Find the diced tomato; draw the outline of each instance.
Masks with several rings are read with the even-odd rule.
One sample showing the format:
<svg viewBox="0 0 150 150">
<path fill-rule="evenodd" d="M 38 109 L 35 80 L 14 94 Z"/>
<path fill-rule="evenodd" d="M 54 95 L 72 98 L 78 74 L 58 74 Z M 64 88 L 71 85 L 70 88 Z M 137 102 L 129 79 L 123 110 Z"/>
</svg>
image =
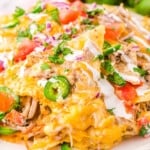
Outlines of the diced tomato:
<svg viewBox="0 0 150 150">
<path fill-rule="evenodd" d="M 70 8 L 65 8 L 59 11 L 61 12 L 59 13 L 60 15 L 60 22 L 63 24 L 67 24 L 76 20 L 80 15 L 85 16 L 86 14 L 84 11 L 84 5 L 81 1 L 77 0 L 78 1 L 74 1 L 74 2 L 70 4 Z"/>
<path fill-rule="evenodd" d="M 14 61 L 17 62 L 21 61 L 26 59 L 27 55 L 31 53 L 37 45 L 36 43 L 30 40 L 27 40 L 23 41 L 19 47 L 18 52 L 14 57 Z"/>
<path fill-rule="evenodd" d="M 13 124 L 22 126 L 23 125 L 25 124 L 25 119 L 23 115 L 19 112 L 15 110 L 12 110 L 12 111 L 8 113 L 5 117 L 6 120 Z"/>
<path fill-rule="evenodd" d="M 72 9 L 78 10 L 79 14 L 80 15 L 86 17 L 87 15 L 85 11 L 85 4 L 79 0 L 74 1 L 71 5 Z"/>
<path fill-rule="evenodd" d="M 137 121 L 138 126 L 141 127 L 147 125 L 150 121 L 145 117 L 141 117 L 143 118 L 139 118 Z"/>
<path fill-rule="evenodd" d="M 106 24 L 105 27 L 105 35 L 104 36 L 105 40 L 110 41 L 116 41 L 120 36 L 124 29 L 124 28 L 123 24 L 119 23 L 108 23 L 110 24 Z"/>
<path fill-rule="evenodd" d="M 6 112 L 10 109 L 13 104 L 14 101 L 13 98 L 6 93 L 0 92 L 0 112 Z"/>
<path fill-rule="evenodd" d="M 69 8 L 70 9 L 63 9 L 60 14 L 60 20 L 62 24 L 68 24 L 70 22 L 74 21 L 78 18 L 79 14 L 80 13 L 76 10 L 73 10 Z"/>
<path fill-rule="evenodd" d="M 117 86 L 115 87 L 115 91 L 118 97 L 123 100 L 128 101 L 129 101 L 133 102 L 137 96 L 137 93 L 135 88 L 134 85 L 130 84 L 131 83 L 127 83 L 123 86 Z"/>
<path fill-rule="evenodd" d="M 1 59 L 0 62 L 0 72 L 4 71 L 5 67 L 4 68 L 4 63 Z"/>
</svg>

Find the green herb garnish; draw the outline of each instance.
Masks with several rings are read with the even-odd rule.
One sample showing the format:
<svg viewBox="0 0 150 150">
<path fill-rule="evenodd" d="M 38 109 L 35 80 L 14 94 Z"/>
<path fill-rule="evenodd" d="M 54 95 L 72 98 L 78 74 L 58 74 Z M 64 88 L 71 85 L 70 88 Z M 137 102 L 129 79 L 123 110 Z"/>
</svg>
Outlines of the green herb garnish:
<svg viewBox="0 0 150 150">
<path fill-rule="evenodd" d="M 145 49 L 148 50 L 146 51 L 150 53 L 150 48 Z"/>
<path fill-rule="evenodd" d="M 95 16 L 103 13 L 103 10 L 98 8 L 95 9 L 90 11 L 87 11 L 88 16 L 90 17 L 94 17 Z"/>
<path fill-rule="evenodd" d="M 148 72 L 147 71 L 142 69 L 143 68 L 137 67 L 136 67 L 132 69 L 134 70 L 134 71 L 139 73 L 141 75 L 139 76 L 144 76 L 148 74 Z"/>
<path fill-rule="evenodd" d="M 38 3 L 33 7 L 32 13 L 39 13 L 43 11 L 42 5 L 40 1 L 36 2 Z"/>
<path fill-rule="evenodd" d="M 120 74 L 116 72 L 112 72 L 114 73 L 107 76 L 109 77 L 107 77 L 109 81 L 115 84 L 120 86 L 124 86 L 126 83 L 126 81 L 119 75 Z"/>
<path fill-rule="evenodd" d="M 103 64 L 101 64 L 102 66 L 108 74 L 112 74 L 114 71 L 114 70 L 113 66 L 112 66 L 110 61 L 108 60 L 105 61 L 101 63 Z"/>
<path fill-rule="evenodd" d="M 112 46 L 111 45 L 109 42 L 105 41 L 104 40 L 103 49 L 106 49 Z"/>
<path fill-rule="evenodd" d="M 59 55 L 52 55 L 54 56 L 50 56 L 48 57 L 51 62 L 57 64 L 63 64 L 65 60 L 64 61 L 64 57 L 60 57 Z"/>
<path fill-rule="evenodd" d="M 16 8 L 14 14 L 13 12 L 13 17 L 16 18 L 21 16 L 25 14 L 25 10 L 23 8 L 17 7 Z"/>
<path fill-rule="evenodd" d="M 59 11 L 56 7 L 55 9 L 51 10 L 49 13 L 52 19 L 53 20 L 58 23 L 60 23 L 59 16 Z"/>
<path fill-rule="evenodd" d="M 45 63 L 41 64 L 40 68 L 41 66 L 41 70 L 46 70 L 50 69 L 50 68 L 49 64 Z"/>
<path fill-rule="evenodd" d="M 6 28 L 7 29 L 16 27 L 19 23 L 19 20 L 15 19 L 13 20 L 7 24 L 6 24 L 1 28 Z"/>
<path fill-rule="evenodd" d="M 52 63 L 61 64 L 65 61 L 64 56 L 68 55 L 68 54 L 72 53 L 71 49 L 66 47 L 65 47 L 64 43 L 65 45 L 64 41 L 60 43 L 59 43 L 57 47 L 54 48 L 54 55 L 53 56 L 49 56 L 49 59 Z"/>
<path fill-rule="evenodd" d="M 111 108 L 113 109 L 107 109 L 108 112 L 112 115 L 114 115 L 114 112 L 113 112 L 115 108 Z"/>
<path fill-rule="evenodd" d="M 103 55 L 106 56 L 107 56 L 121 49 L 121 45 L 119 44 L 116 45 L 111 47 L 110 47 L 105 50 L 104 49 Z"/>
<path fill-rule="evenodd" d="M 92 21 L 88 18 L 84 19 L 83 19 L 81 23 L 82 24 L 87 25 L 91 25 L 92 23 Z"/>
<path fill-rule="evenodd" d="M 61 150 L 71 150 L 70 145 L 67 143 L 63 143 L 61 146 Z"/>
</svg>

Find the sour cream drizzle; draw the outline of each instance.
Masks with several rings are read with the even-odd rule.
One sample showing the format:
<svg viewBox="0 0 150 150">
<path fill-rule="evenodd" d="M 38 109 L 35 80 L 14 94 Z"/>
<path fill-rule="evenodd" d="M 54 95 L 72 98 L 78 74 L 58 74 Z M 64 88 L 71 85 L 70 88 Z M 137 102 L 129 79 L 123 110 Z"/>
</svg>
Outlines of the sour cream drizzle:
<svg viewBox="0 0 150 150">
<path fill-rule="evenodd" d="M 104 102 L 106 106 L 107 109 L 114 109 L 113 111 L 115 115 L 115 116 L 120 117 L 127 118 L 125 119 L 130 119 L 132 118 L 132 114 L 127 113 L 124 105 L 122 100 L 121 100 L 115 95 L 113 86 L 105 79 L 100 78 L 100 73 L 95 69 L 87 63 L 85 62 L 83 62 L 92 73 L 93 74 L 93 78 L 98 85 L 100 92 L 102 92 L 104 95 Z"/>
</svg>

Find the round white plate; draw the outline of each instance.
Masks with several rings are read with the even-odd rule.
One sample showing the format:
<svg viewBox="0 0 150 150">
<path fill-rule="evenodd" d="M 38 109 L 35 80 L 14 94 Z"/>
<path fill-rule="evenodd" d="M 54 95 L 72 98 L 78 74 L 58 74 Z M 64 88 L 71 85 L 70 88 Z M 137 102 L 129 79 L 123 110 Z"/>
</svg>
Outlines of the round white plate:
<svg viewBox="0 0 150 150">
<path fill-rule="evenodd" d="M 114 148 L 112 149 L 115 150 L 150 150 L 150 138 L 145 138 L 135 137 L 137 138 L 133 138 L 129 140 L 127 140 L 123 142 L 119 145 L 118 145 Z M 16 6 L 20 6 L 26 9 L 27 8 L 34 4 L 37 1 L 35 0 L 0 0 L 0 15 L 4 14 L 8 14 L 8 13 L 13 11 L 14 10 Z M 25 147 L 25 146 L 17 144 L 13 144 L 8 142 L 2 141 L 0 141 L 0 150 L 28 150 Z"/>
</svg>

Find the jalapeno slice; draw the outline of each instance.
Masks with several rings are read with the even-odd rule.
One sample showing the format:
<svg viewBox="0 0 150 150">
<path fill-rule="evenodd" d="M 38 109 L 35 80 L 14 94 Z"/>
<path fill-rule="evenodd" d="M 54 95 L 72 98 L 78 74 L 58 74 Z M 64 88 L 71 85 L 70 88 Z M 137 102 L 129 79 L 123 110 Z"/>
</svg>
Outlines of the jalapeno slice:
<svg viewBox="0 0 150 150">
<path fill-rule="evenodd" d="M 1 127 L 0 125 L 0 135 L 8 135 L 12 134 L 16 132 L 17 131 L 8 127 Z"/>
<path fill-rule="evenodd" d="M 46 98 L 52 101 L 56 101 L 60 98 L 61 98 L 65 99 L 68 95 L 70 91 L 70 84 L 68 80 L 65 76 L 57 75 L 59 76 L 54 76 L 48 80 L 44 88 L 44 94 Z"/>
</svg>

